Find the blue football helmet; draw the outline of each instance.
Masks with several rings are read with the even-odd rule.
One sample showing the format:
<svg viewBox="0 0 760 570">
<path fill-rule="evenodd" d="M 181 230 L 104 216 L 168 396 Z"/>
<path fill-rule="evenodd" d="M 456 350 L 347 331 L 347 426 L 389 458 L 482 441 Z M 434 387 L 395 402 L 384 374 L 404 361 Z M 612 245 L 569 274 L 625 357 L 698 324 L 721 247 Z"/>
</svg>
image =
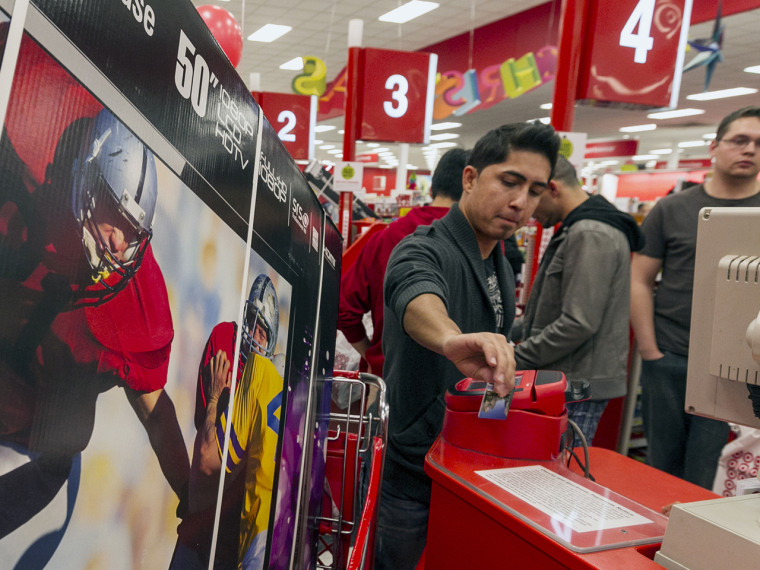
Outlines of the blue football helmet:
<svg viewBox="0 0 760 570">
<path fill-rule="evenodd" d="M 276 346 L 279 322 L 279 305 L 276 292 L 270 278 L 264 274 L 260 274 L 254 281 L 250 290 L 249 297 L 245 305 L 245 310 L 240 353 L 240 361 L 245 364 L 249 355 L 252 350 L 268 359 L 273 357 Z M 266 335 L 266 340 L 262 341 L 255 332 L 258 324 Z"/>
<path fill-rule="evenodd" d="M 77 223 L 86 258 L 92 270 L 93 284 L 100 284 L 112 294 L 123 289 L 139 267 L 152 236 L 152 229 L 157 197 L 157 177 L 154 157 L 151 151 L 109 111 L 105 109 L 94 118 L 73 165 L 72 178 L 72 210 Z"/>
</svg>

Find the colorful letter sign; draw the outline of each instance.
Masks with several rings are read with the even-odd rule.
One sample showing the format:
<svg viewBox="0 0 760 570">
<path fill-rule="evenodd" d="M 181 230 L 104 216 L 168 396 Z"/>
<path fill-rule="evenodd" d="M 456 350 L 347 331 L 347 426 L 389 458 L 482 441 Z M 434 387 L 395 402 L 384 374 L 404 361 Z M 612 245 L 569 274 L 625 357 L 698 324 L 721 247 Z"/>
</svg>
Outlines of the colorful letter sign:
<svg viewBox="0 0 760 570">
<path fill-rule="evenodd" d="M 313 132 L 316 119 L 316 98 L 311 96 L 268 92 L 252 92 L 253 97 L 257 101 L 281 140 L 294 160 L 305 160 L 313 157 Z"/>
<path fill-rule="evenodd" d="M 432 116 L 437 55 L 418 52 L 406 52 L 366 48 L 361 51 L 359 76 L 360 96 L 357 140 L 414 143 L 428 143 Z"/>
<path fill-rule="evenodd" d="M 637 107 L 673 107 L 677 105 L 685 46 L 693 0 L 621 0 L 614 2 L 595 0 L 589 8 L 583 56 L 576 99 L 629 105 Z"/>
</svg>

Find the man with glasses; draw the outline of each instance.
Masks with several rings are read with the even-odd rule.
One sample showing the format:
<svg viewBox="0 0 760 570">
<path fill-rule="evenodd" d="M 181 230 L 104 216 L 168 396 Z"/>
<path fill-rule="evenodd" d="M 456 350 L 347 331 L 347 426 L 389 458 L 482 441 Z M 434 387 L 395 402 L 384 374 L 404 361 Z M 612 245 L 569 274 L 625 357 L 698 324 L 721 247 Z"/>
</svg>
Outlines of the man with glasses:
<svg viewBox="0 0 760 570">
<path fill-rule="evenodd" d="M 641 225 L 647 245 L 633 256 L 631 279 L 631 321 L 642 358 L 641 384 L 644 430 L 648 445 L 647 457 L 650 465 L 708 489 L 712 488 L 720 452 L 728 438 L 728 425 L 723 422 L 688 414 L 684 410 L 698 212 L 705 207 L 760 207 L 760 107 L 746 107 L 731 113 L 722 120 L 710 148 L 713 170 L 703 183 L 666 197 L 658 202 Z M 661 269 L 662 278 L 655 288 L 655 280 Z"/>
</svg>

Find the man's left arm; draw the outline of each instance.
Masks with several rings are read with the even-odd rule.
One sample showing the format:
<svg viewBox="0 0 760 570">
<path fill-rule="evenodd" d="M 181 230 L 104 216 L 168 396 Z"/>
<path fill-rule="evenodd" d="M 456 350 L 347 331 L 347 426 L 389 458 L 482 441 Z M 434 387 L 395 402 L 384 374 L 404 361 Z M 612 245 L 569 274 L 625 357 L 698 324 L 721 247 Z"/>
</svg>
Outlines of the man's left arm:
<svg viewBox="0 0 760 570">
<path fill-rule="evenodd" d="M 620 263 L 619 245 L 606 234 L 596 231 L 580 231 L 568 236 L 562 270 L 562 295 L 560 316 L 540 331 L 514 347 L 518 369 L 541 369 L 575 351 L 598 331 L 612 290 L 612 283 Z M 625 298 L 617 301 L 628 304 L 629 300 Z M 526 329 L 523 334 L 531 334 Z"/>
<path fill-rule="evenodd" d="M 183 500 L 186 493 L 189 474 L 189 458 L 183 437 L 178 422 L 173 402 L 163 389 L 159 389 L 152 392 L 142 392 L 126 387 L 125 392 L 130 403 L 147 432 L 151 445 L 157 457 L 163 474 L 178 497 Z"/>
</svg>

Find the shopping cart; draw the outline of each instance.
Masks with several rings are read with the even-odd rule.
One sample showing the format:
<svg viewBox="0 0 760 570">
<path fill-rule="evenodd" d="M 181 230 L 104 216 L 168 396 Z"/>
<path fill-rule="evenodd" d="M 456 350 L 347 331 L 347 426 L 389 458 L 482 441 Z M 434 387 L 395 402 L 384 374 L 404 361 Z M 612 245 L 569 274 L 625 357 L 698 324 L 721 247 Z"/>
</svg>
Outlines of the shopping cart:
<svg viewBox="0 0 760 570">
<path fill-rule="evenodd" d="M 319 518 L 319 540 L 316 569 L 355 570 L 371 568 L 377 510 L 386 440 L 388 411 L 386 400 L 385 384 L 381 378 L 367 373 L 336 371 L 333 378 L 333 394 L 341 390 L 348 405 L 345 409 L 331 411 L 327 450 L 325 491 L 322 514 Z"/>
</svg>

